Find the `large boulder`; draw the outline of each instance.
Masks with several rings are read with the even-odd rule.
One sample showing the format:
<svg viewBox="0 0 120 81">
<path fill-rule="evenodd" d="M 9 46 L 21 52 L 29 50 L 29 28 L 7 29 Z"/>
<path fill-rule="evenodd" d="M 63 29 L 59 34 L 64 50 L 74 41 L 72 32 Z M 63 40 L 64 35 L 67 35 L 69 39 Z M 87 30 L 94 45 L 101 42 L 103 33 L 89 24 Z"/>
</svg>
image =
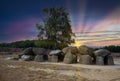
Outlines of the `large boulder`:
<svg viewBox="0 0 120 81">
<path fill-rule="evenodd" d="M 47 50 L 43 53 L 46 55 L 50 55 L 48 54 L 52 51 L 49 49 L 45 49 Z"/>
<path fill-rule="evenodd" d="M 34 54 L 31 47 L 27 48 L 23 51 L 22 55 L 23 54 L 24 55 L 34 55 Z"/>
<path fill-rule="evenodd" d="M 92 57 L 88 55 L 81 55 L 79 61 L 79 63 L 84 64 L 92 64 Z"/>
<path fill-rule="evenodd" d="M 34 48 L 32 49 L 34 54 L 38 55 L 45 54 L 46 53 L 46 49 L 42 48 Z"/>
<path fill-rule="evenodd" d="M 82 47 L 81 45 L 78 49 L 78 53 L 81 55 L 91 55 L 89 56 L 94 57 L 94 53 L 92 52 L 95 51 L 91 48 L 84 45 Z"/>
<path fill-rule="evenodd" d="M 41 62 L 45 61 L 44 60 L 44 59 L 43 55 L 36 55 L 34 59 L 34 61 Z"/>
<path fill-rule="evenodd" d="M 49 54 L 50 55 L 56 55 L 61 53 L 61 50 L 51 50 Z"/>
<path fill-rule="evenodd" d="M 32 61 L 34 58 L 34 56 L 30 55 L 22 55 L 20 59 L 20 60 L 27 61 Z"/>
<path fill-rule="evenodd" d="M 71 47 L 66 47 L 62 49 L 62 52 L 65 54 L 69 53 L 76 54 L 78 53 L 78 49 L 75 47 L 69 46 Z"/>
<path fill-rule="evenodd" d="M 104 57 L 111 54 L 110 53 L 108 50 L 104 49 L 100 49 L 98 50 L 97 50 L 94 52 L 95 56 L 99 56 Z"/>
<path fill-rule="evenodd" d="M 77 56 L 75 54 L 67 53 L 64 58 L 63 62 L 67 64 L 74 63 L 78 62 L 77 61 Z"/>
</svg>

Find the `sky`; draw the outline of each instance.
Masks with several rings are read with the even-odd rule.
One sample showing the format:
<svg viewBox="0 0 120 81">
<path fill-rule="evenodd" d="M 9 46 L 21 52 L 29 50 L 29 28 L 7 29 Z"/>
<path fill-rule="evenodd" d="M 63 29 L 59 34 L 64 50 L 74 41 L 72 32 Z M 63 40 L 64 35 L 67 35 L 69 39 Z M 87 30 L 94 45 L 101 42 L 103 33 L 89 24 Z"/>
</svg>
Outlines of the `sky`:
<svg viewBox="0 0 120 81">
<path fill-rule="evenodd" d="M 0 42 L 12 42 L 22 40 L 36 39 L 37 37 L 38 31 L 35 25 L 38 23 L 42 22 L 44 18 L 44 14 L 42 10 L 45 8 L 58 7 L 63 7 L 68 11 L 70 15 L 69 16 L 71 20 L 71 23 L 72 31 L 76 33 L 76 45 L 86 44 L 87 45 L 92 46 L 111 45 L 120 45 L 120 0 L 0 0 Z"/>
</svg>

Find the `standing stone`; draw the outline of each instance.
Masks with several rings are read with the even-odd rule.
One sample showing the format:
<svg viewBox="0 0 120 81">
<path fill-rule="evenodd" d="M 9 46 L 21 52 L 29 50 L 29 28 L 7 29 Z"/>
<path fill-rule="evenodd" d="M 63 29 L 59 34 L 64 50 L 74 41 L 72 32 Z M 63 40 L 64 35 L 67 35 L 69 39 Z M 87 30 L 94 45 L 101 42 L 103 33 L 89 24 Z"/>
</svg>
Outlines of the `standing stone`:
<svg viewBox="0 0 120 81">
<path fill-rule="evenodd" d="M 74 63 L 78 62 L 77 61 L 77 56 L 73 54 L 69 53 L 67 53 L 64 58 L 63 62 L 67 64 Z"/>
<path fill-rule="evenodd" d="M 92 57 L 88 55 L 81 55 L 79 61 L 79 63 L 84 64 L 92 64 Z"/>
<path fill-rule="evenodd" d="M 51 62 L 58 62 L 59 60 L 57 55 L 48 55 L 48 61 Z"/>
<path fill-rule="evenodd" d="M 34 59 L 34 61 L 41 62 L 45 61 L 44 60 L 43 55 L 36 55 Z"/>
<path fill-rule="evenodd" d="M 98 56 L 96 58 L 96 65 L 104 65 L 104 57 Z"/>
<path fill-rule="evenodd" d="M 48 55 L 48 62 L 51 62 L 52 56 L 50 55 Z"/>
<path fill-rule="evenodd" d="M 64 63 L 68 64 L 72 63 L 72 54 L 66 54 L 63 61 Z"/>
<path fill-rule="evenodd" d="M 51 62 L 58 62 L 58 56 L 56 55 L 52 55 L 51 58 Z"/>
<path fill-rule="evenodd" d="M 114 65 L 114 61 L 112 56 L 110 55 L 109 54 L 107 61 L 107 65 Z"/>
</svg>

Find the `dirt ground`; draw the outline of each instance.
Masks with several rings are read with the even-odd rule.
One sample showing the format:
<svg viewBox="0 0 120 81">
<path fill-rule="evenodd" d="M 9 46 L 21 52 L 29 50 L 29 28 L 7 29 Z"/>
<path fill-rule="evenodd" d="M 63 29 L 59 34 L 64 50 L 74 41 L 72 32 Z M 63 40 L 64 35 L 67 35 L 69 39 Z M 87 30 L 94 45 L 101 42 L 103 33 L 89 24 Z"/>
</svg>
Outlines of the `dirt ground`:
<svg viewBox="0 0 120 81">
<path fill-rule="evenodd" d="M 72 64 L 56 63 L 44 62 L 24 61 L 10 60 L 6 59 L 6 58 L 11 56 L 12 55 L 0 55 L 0 81 L 120 81 L 120 58 L 115 59 L 115 63 L 117 63 L 116 65 L 112 66 L 104 66 L 88 65 L 76 64 Z M 13 54 L 14 57 L 18 57 L 17 56 Z"/>
</svg>

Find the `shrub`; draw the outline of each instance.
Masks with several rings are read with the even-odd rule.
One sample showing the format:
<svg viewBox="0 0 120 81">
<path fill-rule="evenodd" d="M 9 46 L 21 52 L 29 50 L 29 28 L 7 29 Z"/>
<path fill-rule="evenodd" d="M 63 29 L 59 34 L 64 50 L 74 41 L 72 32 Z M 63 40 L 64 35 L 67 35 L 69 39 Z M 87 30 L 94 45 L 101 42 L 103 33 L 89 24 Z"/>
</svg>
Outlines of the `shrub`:
<svg viewBox="0 0 120 81">
<path fill-rule="evenodd" d="M 61 44 L 54 42 L 56 41 L 48 40 L 37 40 L 34 42 L 36 47 L 39 47 L 49 49 L 61 49 L 67 46 L 67 44 Z M 56 47 L 55 45 L 56 43 Z"/>
</svg>

